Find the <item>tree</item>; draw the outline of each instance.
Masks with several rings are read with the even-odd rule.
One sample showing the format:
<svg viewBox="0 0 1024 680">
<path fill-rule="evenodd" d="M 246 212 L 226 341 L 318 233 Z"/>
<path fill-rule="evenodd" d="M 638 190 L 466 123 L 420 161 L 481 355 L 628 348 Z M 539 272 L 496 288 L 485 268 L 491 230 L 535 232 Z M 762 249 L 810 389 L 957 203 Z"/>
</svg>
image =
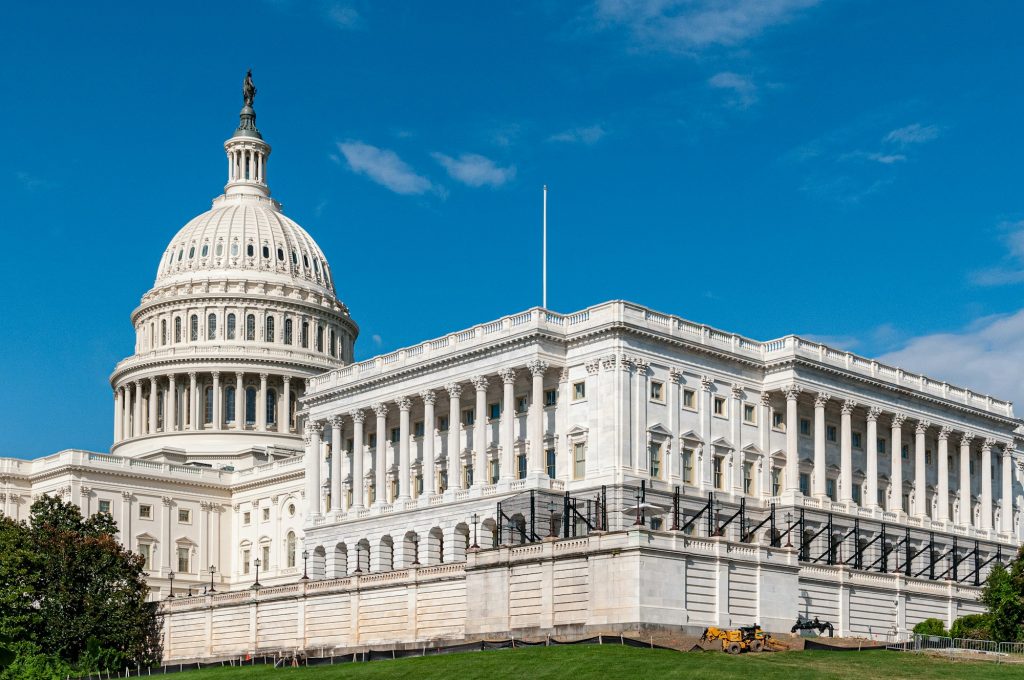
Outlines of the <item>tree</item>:
<svg viewBox="0 0 1024 680">
<path fill-rule="evenodd" d="M 1002 564 L 995 565 L 990 572 L 982 592 L 982 599 L 988 610 L 990 617 L 990 638 L 999 641 L 1024 641 L 1024 546 L 1013 560 L 1008 571 Z"/>
<path fill-rule="evenodd" d="M 913 633 L 923 635 L 945 637 L 949 636 L 949 632 L 945 629 L 944 624 L 940 619 L 934 618 L 927 618 L 916 624 L 913 628 Z"/>
</svg>

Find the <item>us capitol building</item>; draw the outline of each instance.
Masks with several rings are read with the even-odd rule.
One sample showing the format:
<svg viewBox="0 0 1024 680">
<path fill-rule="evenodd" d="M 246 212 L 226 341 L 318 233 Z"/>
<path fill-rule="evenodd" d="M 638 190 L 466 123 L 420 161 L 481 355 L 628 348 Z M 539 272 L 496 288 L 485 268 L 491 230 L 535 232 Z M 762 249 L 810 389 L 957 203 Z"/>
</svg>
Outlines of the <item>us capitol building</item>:
<svg viewBox="0 0 1024 680">
<path fill-rule="evenodd" d="M 164 599 L 166 659 L 192 659 L 302 650 L 347 650 L 499 635 L 575 634 L 759 623 L 769 630 L 788 631 L 798 614 L 833 621 L 839 634 L 884 639 L 906 634 L 922 618 L 954 619 L 981 610 L 977 595 L 993 563 L 1008 561 L 1022 541 L 1022 424 L 1008 402 L 791 335 L 763 343 L 621 300 L 564 315 L 536 307 L 354 364 L 358 327 L 338 295 L 332 268 L 311 235 L 283 214 L 266 181 L 270 148 L 256 127 L 252 81 L 247 77 L 239 127 L 225 143 L 228 183 L 213 205 L 174 235 L 161 257 L 153 287 L 133 312 L 135 351 L 111 373 L 114 436 L 110 452 L 67 450 L 34 460 L 0 459 L 0 510 L 25 519 L 33 498 L 47 493 L 116 518 L 123 543 L 144 556 L 154 598 Z"/>
</svg>

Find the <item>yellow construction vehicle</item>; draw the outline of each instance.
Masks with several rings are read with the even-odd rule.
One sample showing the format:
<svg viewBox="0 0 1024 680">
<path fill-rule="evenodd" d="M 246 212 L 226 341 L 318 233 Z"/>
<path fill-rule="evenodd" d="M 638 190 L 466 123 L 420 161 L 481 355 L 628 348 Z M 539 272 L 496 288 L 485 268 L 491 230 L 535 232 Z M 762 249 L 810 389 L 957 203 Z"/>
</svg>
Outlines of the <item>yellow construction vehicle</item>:
<svg viewBox="0 0 1024 680">
<path fill-rule="evenodd" d="M 743 652 L 762 652 L 769 643 L 770 637 L 757 625 L 732 629 L 723 629 L 715 627 L 707 627 L 700 638 L 703 643 L 717 640 L 721 641 L 723 651 L 730 654 L 739 654 Z"/>
</svg>

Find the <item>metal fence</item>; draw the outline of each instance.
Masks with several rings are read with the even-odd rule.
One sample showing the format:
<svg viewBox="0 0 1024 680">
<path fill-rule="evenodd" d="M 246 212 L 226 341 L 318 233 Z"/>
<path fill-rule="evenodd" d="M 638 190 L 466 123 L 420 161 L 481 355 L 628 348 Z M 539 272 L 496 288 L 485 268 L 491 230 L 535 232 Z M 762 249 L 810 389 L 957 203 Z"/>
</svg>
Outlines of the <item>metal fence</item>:
<svg viewBox="0 0 1024 680">
<path fill-rule="evenodd" d="M 937 652 L 951 655 L 964 653 L 991 654 L 1007 656 L 1024 656 L 1024 642 L 1001 642 L 986 640 L 934 636 L 915 634 L 911 639 L 904 641 L 887 644 L 887 649 L 899 651 L 916 652 Z"/>
</svg>

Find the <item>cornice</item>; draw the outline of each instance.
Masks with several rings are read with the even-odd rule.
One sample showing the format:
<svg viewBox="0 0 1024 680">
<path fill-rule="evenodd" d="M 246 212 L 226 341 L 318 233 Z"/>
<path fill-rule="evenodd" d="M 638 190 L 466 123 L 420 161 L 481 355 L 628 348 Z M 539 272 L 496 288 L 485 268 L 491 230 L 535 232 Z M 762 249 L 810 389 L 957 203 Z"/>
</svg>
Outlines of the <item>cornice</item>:
<svg viewBox="0 0 1024 680">
<path fill-rule="evenodd" d="M 272 371 L 288 368 L 304 375 L 292 376 L 302 379 L 318 375 L 339 366 L 326 360 L 323 364 L 312 364 L 282 356 L 270 355 L 265 357 L 202 355 L 198 355 L 177 357 L 171 356 L 148 359 L 142 358 L 130 366 L 115 369 L 107 379 L 112 386 L 120 384 L 127 376 L 134 376 L 130 379 L 150 377 L 149 373 L 154 372 L 153 377 L 162 377 L 172 368 L 177 368 L 169 372 L 181 372 L 187 368 L 195 368 L 201 370 L 218 370 L 231 372 L 239 366 L 251 367 L 245 372 L 259 372 L 262 368 Z"/>
<path fill-rule="evenodd" d="M 304 478 L 304 467 L 300 466 L 263 477 L 248 479 L 242 482 L 217 482 L 173 477 L 138 471 L 133 472 L 114 468 L 104 468 L 70 464 L 22 477 L 33 485 L 71 474 L 88 477 L 94 486 L 97 476 L 121 479 L 143 480 L 173 485 L 177 487 L 199 488 L 225 491 L 229 493 L 235 493 L 255 489 L 273 483 L 300 479 Z"/>
</svg>

